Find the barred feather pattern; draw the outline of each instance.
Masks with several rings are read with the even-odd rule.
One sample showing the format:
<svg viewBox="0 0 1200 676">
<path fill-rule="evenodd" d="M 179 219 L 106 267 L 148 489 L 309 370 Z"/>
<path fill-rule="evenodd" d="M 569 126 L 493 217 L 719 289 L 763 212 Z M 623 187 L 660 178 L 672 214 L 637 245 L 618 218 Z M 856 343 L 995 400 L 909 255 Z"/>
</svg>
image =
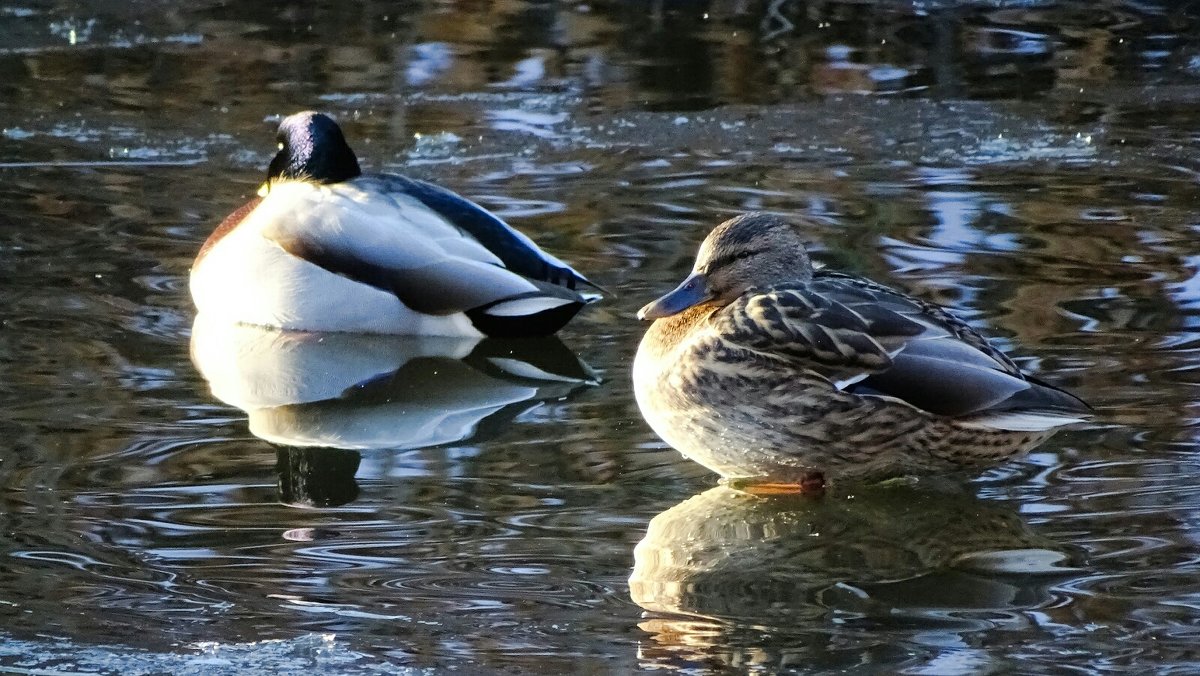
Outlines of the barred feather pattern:
<svg viewBox="0 0 1200 676">
<path fill-rule="evenodd" d="M 882 302 L 909 306 L 911 312 L 930 318 L 951 332 L 955 338 L 982 352 L 1002 366 L 1005 371 L 1012 374 L 1021 374 L 1020 369 L 1008 356 L 996 348 L 985 338 L 964 321 L 942 307 L 911 296 L 900 294 L 893 289 L 868 279 L 848 274 L 825 270 L 819 270 L 814 275 L 815 288 L 822 288 L 823 283 L 848 288 L 855 288 L 868 297 L 867 302 Z"/>
<path fill-rule="evenodd" d="M 765 294 L 750 294 L 726 309 L 707 304 L 656 322 L 646 334 L 634 365 L 635 392 L 641 411 L 656 433 L 685 456 L 728 478 L 768 478 L 774 481 L 799 481 L 816 472 L 830 478 L 875 477 L 990 465 L 1026 451 L 1050 436 L 1050 431 L 1016 432 L 974 426 L 931 414 L 894 398 L 861 396 L 838 389 L 833 381 L 852 372 L 886 369 L 892 340 L 913 336 L 918 324 L 896 314 L 847 313 L 812 300 L 811 296 L 789 290 Z M 828 322 L 819 334 L 782 320 L 786 315 L 799 316 L 820 312 Z M 877 333 L 881 326 L 894 327 L 892 332 Z M 804 340 L 789 340 L 803 334 Z"/>
<path fill-rule="evenodd" d="M 635 393 L 645 418 L 659 435 L 685 455 L 729 478 L 804 482 L 815 473 L 829 477 L 889 475 L 983 466 L 1020 454 L 1050 436 L 1055 428 L 1088 420 L 1093 409 L 1073 394 L 1028 376 L 968 324 L 942 308 L 861 277 L 814 268 L 793 223 L 770 213 L 747 213 L 715 226 L 700 246 L 690 275 L 678 288 L 646 306 L 639 315 L 656 318 L 639 347 L 634 366 Z"/>
</svg>

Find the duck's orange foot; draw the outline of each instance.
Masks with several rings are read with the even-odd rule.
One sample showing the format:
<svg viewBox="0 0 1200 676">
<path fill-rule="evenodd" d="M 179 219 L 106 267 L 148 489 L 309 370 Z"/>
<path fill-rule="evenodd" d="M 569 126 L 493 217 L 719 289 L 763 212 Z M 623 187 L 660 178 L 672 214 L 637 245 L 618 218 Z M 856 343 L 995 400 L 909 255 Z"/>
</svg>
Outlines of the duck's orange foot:
<svg viewBox="0 0 1200 676">
<path fill-rule="evenodd" d="M 826 485 L 823 475 L 819 473 L 807 474 L 798 482 L 793 483 L 785 482 L 767 482 L 750 479 L 737 479 L 729 482 L 731 487 L 746 493 L 761 496 L 786 495 L 823 495 Z"/>
</svg>

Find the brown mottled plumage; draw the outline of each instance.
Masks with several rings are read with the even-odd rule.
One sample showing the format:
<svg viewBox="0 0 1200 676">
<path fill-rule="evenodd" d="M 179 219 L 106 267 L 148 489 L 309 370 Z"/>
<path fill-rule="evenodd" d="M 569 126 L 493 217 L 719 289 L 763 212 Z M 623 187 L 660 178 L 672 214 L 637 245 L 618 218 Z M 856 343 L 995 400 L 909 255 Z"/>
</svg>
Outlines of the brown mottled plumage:
<svg viewBox="0 0 1200 676">
<path fill-rule="evenodd" d="M 768 214 L 747 214 L 718 225 L 701 246 L 692 274 L 675 290 L 643 308 L 638 316 L 656 320 L 641 342 L 634 367 L 635 393 L 644 416 L 659 435 L 688 457 L 728 478 L 800 483 L 813 477 L 884 476 L 988 465 L 1023 452 L 1050 436 L 1056 427 L 1088 419 L 1090 408 L 1076 397 L 1024 374 L 986 339 L 944 309 L 858 277 L 813 269 L 798 235 L 788 223 Z"/>
</svg>

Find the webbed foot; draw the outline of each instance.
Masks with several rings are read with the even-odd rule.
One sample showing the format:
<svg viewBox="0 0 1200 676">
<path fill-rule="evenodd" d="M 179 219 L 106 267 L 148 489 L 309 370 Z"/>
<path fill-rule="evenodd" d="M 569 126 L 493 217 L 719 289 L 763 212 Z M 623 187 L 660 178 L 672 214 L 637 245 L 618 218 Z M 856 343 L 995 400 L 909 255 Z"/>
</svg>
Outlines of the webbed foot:
<svg viewBox="0 0 1200 676">
<path fill-rule="evenodd" d="M 819 472 L 807 474 L 795 482 L 782 482 L 765 478 L 746 478 L 726 479 L 721 481 L 731 488 L 747 493 L 758 496 L 789 495 L 804 495 L 819 496 L 824 494 L 826 485 L 823 475 Z"/>
</svg>

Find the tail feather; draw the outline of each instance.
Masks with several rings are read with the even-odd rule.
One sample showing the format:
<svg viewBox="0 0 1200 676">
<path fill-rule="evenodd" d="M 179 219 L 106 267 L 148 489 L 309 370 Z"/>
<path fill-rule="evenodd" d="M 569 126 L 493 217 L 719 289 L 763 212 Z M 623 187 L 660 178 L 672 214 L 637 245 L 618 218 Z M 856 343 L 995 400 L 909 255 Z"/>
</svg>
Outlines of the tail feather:
<svg viewBox="0 0 1200 676">
<path fill-rule="evenodd" d="M 1090 416 L 1057 411 L 1002 411 L 982 415 L 967 421 L 968 424 L 999 430 L 1032 432 L 1037 431 L 1045 431 L 1072 424 L 1086 422 Z"/>
</svg>

